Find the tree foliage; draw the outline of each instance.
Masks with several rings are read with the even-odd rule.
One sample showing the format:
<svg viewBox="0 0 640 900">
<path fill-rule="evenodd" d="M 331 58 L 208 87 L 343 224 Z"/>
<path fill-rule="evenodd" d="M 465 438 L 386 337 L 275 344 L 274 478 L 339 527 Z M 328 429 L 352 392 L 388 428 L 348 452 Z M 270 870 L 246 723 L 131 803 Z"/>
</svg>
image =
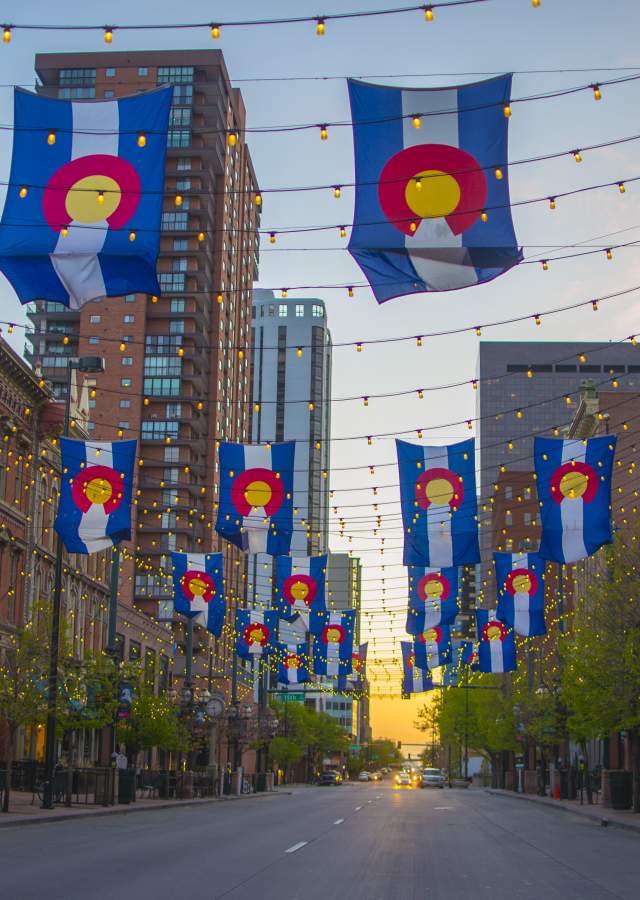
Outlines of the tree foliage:
<svg viewBox="0 0 640 900">
<path fill-rule="evenodd" d="M 117 737 L 119 741 L 125 744 L 129 757 L 133 757 L 141 750 L 157 747 L 176 752 L 189 750 L 191 746 L 191 737 L 189 727 L 180 713 L 180 708 L 164 693 L 157 697 L 141 675 L 136 683 L 129 718 L 118 723 Z"/>
</svg>

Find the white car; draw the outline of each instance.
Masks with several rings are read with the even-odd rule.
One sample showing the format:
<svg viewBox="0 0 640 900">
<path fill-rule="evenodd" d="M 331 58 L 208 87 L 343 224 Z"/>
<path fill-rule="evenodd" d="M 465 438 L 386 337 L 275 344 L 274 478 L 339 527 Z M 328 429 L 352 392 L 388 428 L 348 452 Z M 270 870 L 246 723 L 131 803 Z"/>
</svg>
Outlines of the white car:
<svg viewBox="0 0 640 900">
<path fill-rule="evenodd" d="M 420 787 L 422 788 L 433 787 L 444 788 L 445 779 L 441 769 L 433 768 L 425 768 L 422 772 Z"/>
<path fill-rule="evenodd" d="M 367 782 L 371 780 L 371 776 L 369 772 L 365 771 L 361 771 L 358 776 L 358 780 L 362 782 Z"/>
<path fill-rule="evenodd" d="M 409 773 L 405 771 L 403 771 L 396 775 L 395 780 L 396 786 L 401 787 L 411 787 L 412 785 L 411 779 Z"/>
</svg>

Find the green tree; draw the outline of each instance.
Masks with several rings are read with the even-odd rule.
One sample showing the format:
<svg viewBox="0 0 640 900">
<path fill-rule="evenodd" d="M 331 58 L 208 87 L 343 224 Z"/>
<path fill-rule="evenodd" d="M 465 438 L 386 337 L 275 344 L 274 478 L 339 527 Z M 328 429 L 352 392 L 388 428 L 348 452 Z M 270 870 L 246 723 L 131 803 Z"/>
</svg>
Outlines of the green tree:
<svg viewBox="0 0 640 900">
<path fill-rule="evenodd" d="M 284 771 L 286 777 L 289 768 L 301 760 L 304 754 L 304 746 L 290 738 L 277 736 L 271 740 L 269 747 L 270 758 L 276 763 L 276 765 Z"/>
<path fill-rule="evenodd" d="M 288 703 L 285 711 L 284 704 L 274 701 L 272 705 L 278 715 L 280 734 L 303 748 L 303 755 L 307 761 L 307 773 L 309 778 L 313 769 L 319 768 L 321 758 L 329 753 L 336 752 L 345 753 L 350 745 L 350 735 L 331 715 L 317 712 L 312 708 L 300 703 Z"/>
<path fill-rule="evenodd" d="M 172 751 L 188 751 L 191 747 L 191 737 L 188 725 L 180 713 L 179 707 L 166 695 L 155 696 L 142 677 L 136 683 L 131 710 L 130 718 L 119 722 L 117 732 L 118 740 L 126 745 L 128 755 L 131 760 L 140 750 L 156 747 Z"/>
</svg>

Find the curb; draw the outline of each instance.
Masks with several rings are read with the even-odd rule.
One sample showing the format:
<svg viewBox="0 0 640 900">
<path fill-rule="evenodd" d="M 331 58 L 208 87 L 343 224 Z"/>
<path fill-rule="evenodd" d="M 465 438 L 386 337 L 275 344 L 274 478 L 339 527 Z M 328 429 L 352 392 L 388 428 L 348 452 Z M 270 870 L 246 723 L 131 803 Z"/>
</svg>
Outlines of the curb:
<svg viewBox="0 0 640 900">
<path fill-rule="evenodd" d="M 103 809 L 89 810 L 73 813 L 54 813 L 48 816 L 38 815 L 12 820 L 9 812 L 7 820 L 0 818 L 0 829 L 6 828 L 72 821 L 80 819 L 101 818 L 109 816 L 133 814 L 180 808 L 195 807 L 212 804 L 279 796 L 290 796 L 292 791 L 275 791 L 262 793 L 220 798 L 216 797 L 193 800 L 175 801 L 162 803 L 152 806 L 136 807 L 135 803 L 130 805 L 125 804 Z"/>
<path fill-rule="evenodd" d="M 598 823 L 598 825 L 618 828 L 638 834 L 640 831 L 640 815 L 638 823 L 625 822 L 609 818 L 605 815 L 595 812 L 574 810 L 561 805 L 556 805 L 536 796 L 511 792 L 505 792 L 494 789 L 486 788 L 485 793 L 507 799 L 515 799 L 536 804 L 541 807 L 555 811 L 559 811 Z M 586 809 L 582 806 L 582 810 Z"/>
</svg>

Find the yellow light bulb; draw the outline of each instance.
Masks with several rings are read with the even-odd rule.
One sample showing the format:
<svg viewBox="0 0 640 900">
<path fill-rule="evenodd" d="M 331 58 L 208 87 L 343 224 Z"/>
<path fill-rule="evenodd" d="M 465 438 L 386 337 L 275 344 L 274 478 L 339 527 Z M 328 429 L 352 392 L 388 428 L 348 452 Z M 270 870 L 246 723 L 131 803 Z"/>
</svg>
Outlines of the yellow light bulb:
<svg viewBox="0 0 640 900">
<path fill-rule="evenodd" d="M 64 225 L 61 229 L 61 233 L 60 231 L 62 237 L 67 237 L 68 235 L 68 228 L 65 226 Z"/>
<path fill-rule="evenodd" d="M 613 256 L 612 250 L 609 247 L 606 251 L 606 256 L 608 260 L 612 260 Z"/>
<path fill-rule="evenodd" d="M 156 303 L 157 303 L 159 298 L 158 297 L 157 295 L 152 295 L 151 298 L 151 302 L 155 304 Z"/>
<path fill-rule="evenodd" d="M 593 88 L 593 92 L 594 100 L 598 101 L 602 99 L 602 94 L 599 84 L 598 86 L 597 84 L 592 86 Z"/>
<path fill-rule="evenodd" d="M 498 166 L 495 170 L 495 177 L 498 181 L 503 179 L 503 170 L 499 167 Z"/>
<path fill-rule="evenodd" d="M 276 234 L 275 232 L 271 232 L 270 235 L 269 240 L 271 244 L 275 244 L 276 242 Z"/>
<path fill-rule="evenodd" d="M 536 326 L 540 326 L 541 324 L 541 319 L 539 315 L 537 313 L 534 318 L 534 319 Z"/>
<path fill-rule="evenodd" d="M 322 125 L 321 127 L 320 125 L 320 136 L 321 140 L 326 141 L 328 137 L 328 132 L 327 127 L 326 125 Z"/>
<path fill-rule="evenodd" d="M 54 131 L 50 131 L 47 137 L 47 141 L 49 145 L 54 145 L 56 142 L 56 134 Z"/>
<path fill-rule="evenodd" d="M 218 293 L 216 297 L 216 300 L 218 304 L 222 304 L 223 300 L 223 295 L 222 293 Z"/>
<path fill-rule="evenodd" d="M 434 19 L 434 13 L 432 7 L 428 6 L 425 9 L 425 20 L 428 22 L 432 22 Z"/>
<path fill-rule="evenodd" d="M 365 407 L 369 405 L 369 398 L 365 396 L 365 397 L 361 398 L 363 399 L 363 404 Z"/>
<path fill-rule="evenodd" d="M 104 200 L 105 200 L 104 196 L 104 192 L 100 191 L 99 190 L 97 197 L 97 202 L 100 204 L 104 204 Z"/>
<path fill-rule="evenodd" d="M 147 397 L 145 397 L 143 401 L 144 406 L 148 406 L 150 402 L 149 398 Z"/>
<path fill-rule="evenodd" d="M 287 289 L 283 288 L 281 291 L 281 297 L 282 299 L 286 299 L 287 295 Z"/>
<path fill-rule="evenodd" d="M 517 418 L 521 419 L 523 417 L 523 413 L 522 409 L 518 409 L 516 412 L 516 414 Z"/>
<path fill-rule="evenodd" d="M 577 150 L 573 152 L 573 153 L 574 158 L 577 163 L 581 163 L 583 158 L 580 150 Z"/>
<path fill-rule="evenodd" d="M 344 226 L 340 226 L 339 232 L 339 236 L 342 238 L 346 237 L 346 229 Z"/>
<path fill-rule="evenodd" d="M 212 25 L 211 28 L 211 35 L 212 39 L 217 40 L 220 38 L 220 26 L 218 25 Z"/>
<path fill-rule="evenodd" d="M 260 193 L 256 193 L 254 200 L 256 206 L 260 207 L 262 204 L 262 197 Z"/>
<path fill-rule="evenodd" d="M 205 232 L 201 231 L 198 234 L 198 240 L 199 242 L 203 242 L 205 239 Z"/>
<path fill-rule="evenodd" d="M 23 199 L 27 196 L 28 190 L 26 186 L 22 186 L 19 192 L 19 196 Z"/>
<path fill-rule="evenodd" d="M 537 8 L 540 7 L 541 1 L 542 0 L 531 0 L 531 4 L 533 8 Z"/>
<path fill-rule="evenodd" d="M 325 27 L 325 19 L 319 18 L 316 25 L 316 34 L 319 36 L 324 36 L 326 28 Z"/>
<path fill-rule="evenodd" d="M 177 355 L 180 357 L 183 357 L 184 355 L 184 349 L 181 347 L 179 347 L 177 351 Z"/>
<path fill-rule="evenodd" d="M 147 141 L 146 136 L 144 133 L 139 133 L 137 141 L 137 145 L 142 148 L 146 146 Z"/>
<path fill-rule="evenodd" d="M 620 182 L 619 184 L 618 182 L 618 188 L 620 193 L 623 194 L 626 192 L 626 188 L 624 182 Z"/>
<path fill-rule="evenodd" d="M 4 26 L 3 31 L 3 42 L 8 44 L 11 40 L 12 35 L 10 26 Z"/>
<path fill-rule="evenodd" d="M 412 119 L 413 125 L 416 129 L 422 128 L 421 127 L 421 117 L 417 115 L 414 115 Z"/>
<path fill-rule="evenodd" d="M 131 231 L 129 235 L 129 238 L 130 242 L 134 242 L 136 239 L 136 233 L 135 231 Z"/>
<path fill-rule="evenodd" d="M 298 358 L 301 358 L 303 355 L 303 348 L 299 346 L 297 349 L 296 353 Z"/>
<path fill-rule="evenodd" d="M 122 353 L 123 352 L 126 350 L 126 344 L 123 342 L 122 341 L 119 345 L 119 349 Z"/>
<path fill-rule="evenodd" d="M 335 186 L 334 189 L 334 196 L 336 199 L 340 199 L 341 195 L 341 187 L 339 186 Z"/>
<path fill-rule="evenodd" d="M 512 113 L 511 107 L 508 103 L 503 106 L 503 114 L 505 118 L 507 118 L 511 117 Z"/>
<path fill-rule="evenodd" d="M 357 343 L 356 346 L 357 352 L 362 352 L 363 347 L 362 343 Z"/>
<path fill-rule="evenodd" d="M 549 207 L 552 211 L 556 209 L 556 199 L 555 197 L 551 197 L 550 199 L 549 197 Z"/>
<path fill-rule="evenodd" d="M 477 326 L 475 330 L 475 332 L 476 336 L 480 337 L 482 333 L 481 331 L 481 327 Z"/>
<path fill-rule="evenodd" d="M 113 32 L 112 28 L 108 27 L 106 27 L 104 33 L 104 42 L 107 44 L 111 44 L 113 40 Z"/>
<path fill-rule="evenodd" d="M 349 286 L 347 289 L 348 296 L 349 298 L 353 298 L 354 296 L 354 290 L 352 286 Z"/>
<path fill-rule="evenodd" d="M 541 263 L 543 271 L 547 271 L 549 269 L 549 265 L 547 260 L 542 260 Z"/>
<path fill-rule="evenodd" d="M 236 132 L 229 132 L 227 136 L 227 142 L 228 146 L 232 147 L 236 145 L 238 137 Z"/>
<path fill-rule="evenodd" d="M 531 379 L 532 377 L 533 379 L 533 373 L 532 369 L 529 368 L 527 371 L 527 378 Z"/>
<path fill-rule="evenodd" d="M 480 217 L 481 219 L 481 221 L 486 223 L 488 220 L 488 215 L 486 211 L 487 210 L 483 210 Z"/>
</svg>

